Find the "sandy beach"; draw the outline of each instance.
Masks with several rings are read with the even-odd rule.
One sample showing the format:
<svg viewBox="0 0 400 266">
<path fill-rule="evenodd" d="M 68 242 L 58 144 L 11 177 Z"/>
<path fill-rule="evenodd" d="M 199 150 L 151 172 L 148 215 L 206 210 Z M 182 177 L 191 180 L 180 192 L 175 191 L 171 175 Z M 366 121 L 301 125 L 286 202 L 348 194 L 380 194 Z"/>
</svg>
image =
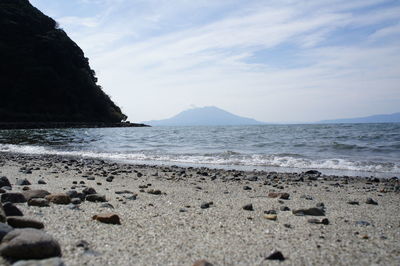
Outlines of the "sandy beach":
<svg viewBox="0 0 400 266">
<path fill-rule="evenodd" d="M 316 171 L 304 173 L 283 173 L 256 171 L 251 172 L 170 166 L 125 165 L 97 160 L 50 156 L 33 156 L 2 153 L 0 157 L 0 176 L 8 177 L 13 189 L 4 193 L 41 189 L 53 193 L 66 193 L 72 190 L 79 192 L 91 187 L 101 196 L 105 196 L 106 202 L 91 202 L 83 200 L 81 204 L 52 204 L 48 207 L 29 206 L 25 203 L 14 203 L 26 218 L 31 218 L 44 224 L 43 230 L 55 238 L 61 246 L 62 260 L 66 265 L 192 265 L 195 261 L 203 259 L 214 265 L 400 265 L 400 183 L 398 178 L 387 179 L 325 176 Z M 119 216 L 121 225 L 103 223 L 91 218 L 102 213 L 113 213 Z M 281 252 L 284 260 L 266 259 L 275 251 Z M 32 185 L 16 185 L 17 181 L 27 179 Z M 322 216 L 305 215 L 310 208 Z M 8 265 L 8 261 L 1 259 L 0 264 Z"/>
</svg>

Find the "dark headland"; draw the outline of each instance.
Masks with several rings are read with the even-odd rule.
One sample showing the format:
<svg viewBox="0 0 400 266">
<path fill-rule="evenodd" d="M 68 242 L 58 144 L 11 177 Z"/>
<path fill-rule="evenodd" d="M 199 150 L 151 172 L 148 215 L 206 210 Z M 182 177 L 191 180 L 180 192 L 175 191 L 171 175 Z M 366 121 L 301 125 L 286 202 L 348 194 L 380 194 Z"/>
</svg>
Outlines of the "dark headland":
<svg viewBox="0 0 400 266">
<path fill-rule="evenodd" d="M 128 126 L 145 126 L 141 124 L 136 124 L 125 122 L 127 117 L 102 89 L 97 83 L 95 71 L 90 68 L 88 59 L 78 45 L 68 37 L 55 21 L 31 5 L 28 0 L 0 0 L 0 129 L 9 128 L 44 128 L 67 127 L 105 127 Z"/>
</svg>

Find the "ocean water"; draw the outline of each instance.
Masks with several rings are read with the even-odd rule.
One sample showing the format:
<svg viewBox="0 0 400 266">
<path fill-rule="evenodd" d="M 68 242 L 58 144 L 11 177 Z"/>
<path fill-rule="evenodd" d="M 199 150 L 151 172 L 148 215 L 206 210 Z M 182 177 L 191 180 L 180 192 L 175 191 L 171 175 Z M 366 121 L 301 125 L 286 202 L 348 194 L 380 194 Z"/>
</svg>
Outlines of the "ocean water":
<svg viewBox="0 0 400 266">
<path fill-rule="evenodd" d="M 395 124 L 343 124 L 321 125 L 292 125 L 181 127 L 123 128 L 79 129 L 0 130 L 0 152 L 6 152 L 30 154 L 53 154 L 77 156 L 83 158 L 98 158 L 126 163 L 141 164 L 196 166 L 247 170 L 288 171 L 300 172 L 309 169 L 317 169 L 327 174 L 391 177 L 400 175 L 400 123 Z"/>
</svg>

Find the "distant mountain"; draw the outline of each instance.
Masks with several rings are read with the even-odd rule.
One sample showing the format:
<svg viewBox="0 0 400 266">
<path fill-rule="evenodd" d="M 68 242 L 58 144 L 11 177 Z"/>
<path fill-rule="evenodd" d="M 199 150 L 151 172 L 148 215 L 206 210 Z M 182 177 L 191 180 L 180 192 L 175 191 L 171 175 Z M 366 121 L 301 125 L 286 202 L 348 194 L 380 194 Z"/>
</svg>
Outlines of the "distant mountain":
<svg viewBox="0 0 400 266">
<path fill-rule="evenodd" d="M 260 125 L 265 123 L 257 121 L 253 119 L 238 116 L 213 106 L 208 107 L 196 108 L 186 110 L 178 114 L 171 118 L 162 120 L 157 120 L 142 122 L 146 124 L 153 126 L 189 126 L 208 125 L 212 126 L 217 125 Z"/>
<path fill-rule="evenodd" d="M 396 123 L 400 122 L 400 113 L 394 113 L 392 114 L 386 114 L 374 115 L 365 117 L 353 118 L 343 119 L 329 120 L 325 120 L 317 122 L 318 123 Z"/>
</svg>

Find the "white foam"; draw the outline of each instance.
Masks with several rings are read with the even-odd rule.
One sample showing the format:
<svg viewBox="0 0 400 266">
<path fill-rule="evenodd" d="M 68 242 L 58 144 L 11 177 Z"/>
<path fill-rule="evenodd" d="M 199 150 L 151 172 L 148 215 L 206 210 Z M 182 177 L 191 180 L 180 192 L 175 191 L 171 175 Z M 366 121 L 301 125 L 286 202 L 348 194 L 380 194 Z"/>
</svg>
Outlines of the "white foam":
<svg viewBox="0 0 400 266">
<path fill-rule="evenodd" d="M 51 155 L 72 156 L 87 158 L 108 159 L 122 162 L 131 163 L 141 162 L 178 163 L 197 165 L 212 165 L 270 167 L 286 168 L 309 169 L 309 168 L 318 169 L 353 171 L 400 174 L 400 163 L 355 161 L 334 158 L 328 159 L 313 160 L 296 156 L 270 155 L 245 155 L 236 153 L 226 152 L 215 154 L 200 155 L 186 154 L 162 154 L 138 152 L 132 153 L 111 153 L 87 151 L 63 151 L 41 146 L 3 144 L 0 144 L 0 152 L 8 152 L 26 154 L 34 154 L 38 155 L 47 154 Z"/>
</svg>

